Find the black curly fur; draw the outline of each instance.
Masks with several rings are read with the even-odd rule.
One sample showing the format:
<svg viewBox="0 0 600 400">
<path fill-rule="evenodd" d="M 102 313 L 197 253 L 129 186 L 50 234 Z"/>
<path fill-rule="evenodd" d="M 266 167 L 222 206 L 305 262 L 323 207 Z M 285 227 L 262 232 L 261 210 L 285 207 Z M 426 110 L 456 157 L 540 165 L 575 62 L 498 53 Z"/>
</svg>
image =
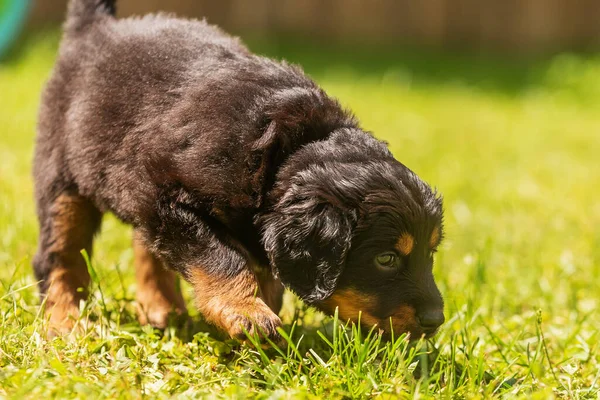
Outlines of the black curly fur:
<svg viewBox="0 0 600 400">
<path fill-rule="evenodd" d="M 44 243 L 51 241 L 50 208 L 57 197 L 68 191 L 91 201 L 97 212 L 111 212 L 140 231 L 155 253 L 185 277 L 198 265 L 227 279 L 247 267 L 250 258 L 271 267 L 273 273 L 304 300 L 317 306 L 339 288 L 352 287 L 380 299 L 376 311 L 382 318 L 399 304 L 409 304 L 418 310 L 441 306 L 441 298 L 432 278 L 428 243 L 432 230 L 442 222 L 441 199 L 409 169 L 394 159 L 386 145 L 360 128 L 355 118 L 295 66 L 253 55 L 236 39 L 203 22 L 179 19 L 161 15 L 121 20 L 114 19 L 115 1 L 73 0 L 70 5 L 65 36 L 54 73 L 45 90 L 42 101 L 35 158 L 36 194 L 41 227 L 40 249 L 36 261 L 37 276 L 44 282 L 54 265 Z M 392 248 L 400 233 L 409 231 L 417 243 L 414 254 L 404 260 L 404 269 L 392 277 L 372 267 L 375 255 Z"/>
</svg>

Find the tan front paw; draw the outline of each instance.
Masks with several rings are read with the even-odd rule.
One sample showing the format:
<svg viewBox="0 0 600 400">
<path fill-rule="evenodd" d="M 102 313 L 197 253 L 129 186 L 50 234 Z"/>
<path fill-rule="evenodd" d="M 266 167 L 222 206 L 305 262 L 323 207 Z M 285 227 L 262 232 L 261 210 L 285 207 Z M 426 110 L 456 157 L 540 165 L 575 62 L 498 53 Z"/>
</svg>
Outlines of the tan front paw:
<svg viewBox="0 0 600 400">
<path fill-rule="evenodd" d="M 169 326 L 170 323 L 178 324 L 187 318 L 187 309 L 181 305 L 176 305 L 163 298 L 157 296 L 152 299 L 143 301 L 138 299 L 137 306 L 139 324 L 146 325 L 150 325 L 155 328 L 160 329 L 164 329 Z"/>
<path fill-rule="evenodd" d="M 82 333 L 85 329 L 85 321 L 80 320 L 80 314 L 79 307 L 73 304 L 67 303 L 69 304 L 46 304 L 45 317 L 48 323 L 46 332 L 48 339 L 51 339 L 58 336 L 64 336 L 75 333 Z"/>
<path fill-rule="evenodd" d="M 267 338 L 276 342 L 280 342 L 280 336 L 276 329 L 282 325 L 281 320 L 271 309 L 260 296 L 261 293 L 253 271 L 245 270 L 230 278 L 225 278 L 221 276 L 208 274 L 204 269 L 198 268 L 190 271 L 190 280 L 195 291 L 196 303 L 206 321 L 216 326 L 234 338 L 246 339 L 246 332 L 251 335 L 257 335 L 263 339 Z"/>
<path fill-rule="evenodd" d="M 223 319 L 223 326 L 227 332 L 231 337 L 243 340 L 247 338 L 246 333 L 252 335 L 257 335 L 262 339 L 267 338 L 277 344 L 282 338 L 276 329 L 282 325 L 281 319 L 277 315 L 272 312 L 270 308 L 260 301 L 257 301 L 258 307 L 251 307 L 247 309 L 237 309 L 229 314 L 224 313 L 222 317 Z"/>
</svg>

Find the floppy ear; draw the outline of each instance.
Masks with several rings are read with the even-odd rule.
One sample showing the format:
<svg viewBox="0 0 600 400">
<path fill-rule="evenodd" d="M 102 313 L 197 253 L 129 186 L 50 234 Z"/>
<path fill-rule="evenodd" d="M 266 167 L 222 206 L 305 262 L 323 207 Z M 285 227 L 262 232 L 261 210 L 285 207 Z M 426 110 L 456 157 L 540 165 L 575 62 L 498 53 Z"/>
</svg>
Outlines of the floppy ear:
<svg viewBox="0 0 600 400">
<path fill-rule="evenodd" d="M 344 267 L 346 255 L 350 248 L 353 226 L 356 219 L 354 212 L 346 211 L 313 197 L 305 197 L 297 202 L 284 200 L 277 205 L 275 211 L 262 218 L 263 236 L 264 245 L 275 273 L 286 287 L 292 290 L 303 300 L 310 304 L 327 298 L 333 293 Z"/>
<path fill-rule="evenodd" d="M 356 127 L 357 123 L 352 115 L 343 109 L 335 99 L 329 98 L 322 89 L 316 88 L 301 88 L 283 89 L 275 93 L 262 110 L 264 119 L 262 128 L 262 134 L 252 145 L 250 155 L 250 167 L 254 171 L 252 182 L 256 192 L 260 193 L 260 203 L 265 192 L 269 190 L 275 181 L 275 175 L 281 163 L 305 144 L 326 138 L 335 130 L 345 127 Z"/>
</svg>

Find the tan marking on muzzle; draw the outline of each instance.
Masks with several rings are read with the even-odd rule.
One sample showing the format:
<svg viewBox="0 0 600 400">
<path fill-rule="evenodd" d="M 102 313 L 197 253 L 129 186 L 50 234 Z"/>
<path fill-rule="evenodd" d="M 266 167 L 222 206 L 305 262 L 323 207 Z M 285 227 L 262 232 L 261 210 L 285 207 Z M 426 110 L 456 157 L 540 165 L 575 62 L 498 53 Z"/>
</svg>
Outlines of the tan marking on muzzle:
<svg viewBox="0 0 600 400">
<path fill-rule="evenodd" d="M 391 321 L 391 326 L 394 332 L 394 334 L 399 335 L 411 331 L 418 325 L 416 318 L 416 312 L 415 308 L 408 305 L 402 305 L 397 308 L 395 312 L 391 314 L 387 321 L 386 326 L 382 327 L 386 331 L 390 329 L 390 319 Z"/>
<path fill-rule="evenodd" d="M 371 310 L 376 307 L 376 300 L 368 295 L 350 287 L 349 289 L 338 290 L 321 304 L 323 310 L 333 315 L 337 306 L 340 320 L 346 321 L 350 320 L 358 324 L 360 314 L 360 322 L 362 326 L 370 328 L 380 323 L 379 319 L 371 314 Z"/>
</svg>

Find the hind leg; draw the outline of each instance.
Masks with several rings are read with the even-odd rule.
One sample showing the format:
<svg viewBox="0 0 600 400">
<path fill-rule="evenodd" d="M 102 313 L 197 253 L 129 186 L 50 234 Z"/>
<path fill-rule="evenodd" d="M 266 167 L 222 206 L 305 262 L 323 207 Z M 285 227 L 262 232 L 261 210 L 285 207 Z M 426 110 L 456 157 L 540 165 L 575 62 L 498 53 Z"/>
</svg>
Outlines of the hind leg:
<svg viewBox="0 0 600 400">
<path fill-rule="evenodd" d="M 185 315 L 187 311 L 184 300 L 177 282 L 177 276 L 175 272 L 166 269 L 162 262 L 148 250 L 138 234 L 136 234 L 133 241 L 134 251 L 134 261 L 135 265 L 137 286 L 136 295 L 138 306 L 139 320 L 141 324 L 149 324 L 157 328 L 166 328 L 169 322 L 169 316 Z"/>
<path fill-rule="evenodd" d="M 86 250 L 91 257 L 93 236 L 100 226 L 101 213 L 90 201 L 73 191 L 68 191 L 62 193 L 48 203 L 39 202 L 40 230 L 39 247 L 34 262 L 34 271 L 39 282 L 41 298 L 45 300 L 45 313 L 49 321 L 50 334 L 62 334 L 69 333 L 73 328 L 79 313 L 79 301 L 87 298 L 87 288 L 89 284 L 90 278 L 84 258 L 81 254 L 81 250 Z"/>
</svg>

